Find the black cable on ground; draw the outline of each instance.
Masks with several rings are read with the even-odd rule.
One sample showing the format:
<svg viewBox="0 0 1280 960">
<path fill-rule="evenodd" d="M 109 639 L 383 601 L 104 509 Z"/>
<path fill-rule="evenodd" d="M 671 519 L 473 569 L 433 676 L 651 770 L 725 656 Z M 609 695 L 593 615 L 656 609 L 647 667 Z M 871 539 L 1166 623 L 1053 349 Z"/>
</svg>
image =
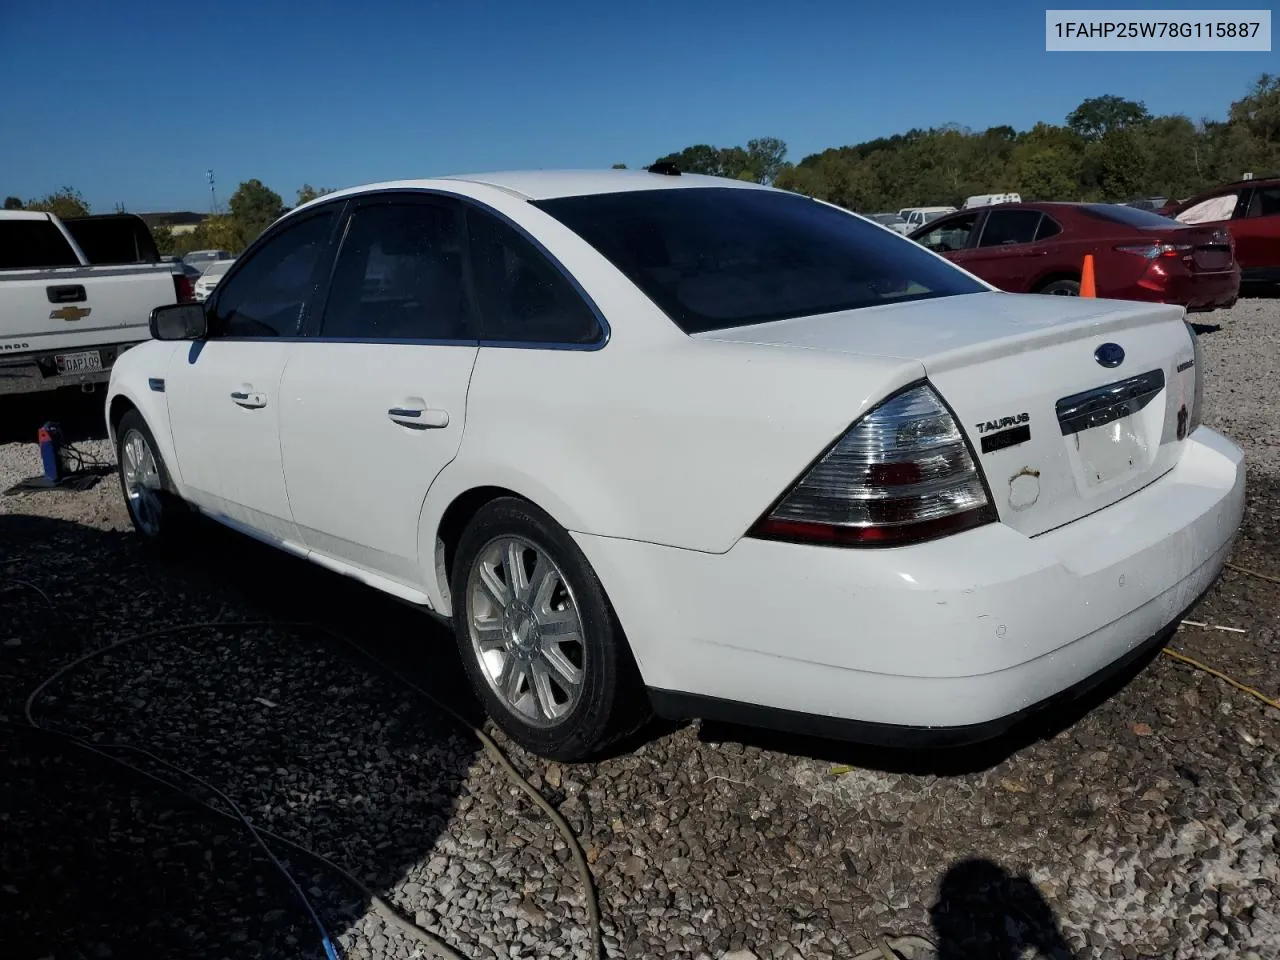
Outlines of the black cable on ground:
<svg viewBox="0 0 1280 960">
<path fill-rule="evenodd" d="M 336 960 L 327 932 L 299 885 L 266 846 L 266 839 L 281 843 L 327 866 L 357 887 L 386 920 L 445 960 L 465 960 L 455 951 L 430 932 L 405 918 L 400 911 L 347 871 L 324 856 L 283 837 L 254 825 L 226 795 L 200 778 L 142 748 L 126 745 L 98 745 L 79 737 L 41 726 L 35 719 L 34 706 L 46 689 L 77 667 L 121 647 L 147 639 L 198 630 L 266 627 L 316 630 L 347 645 L 394 678 L 421 695 L 476 736 L 506 777 L 546 814 L 568 845 L 583 886 L 590 928 L 592 960 L 603 957 L 602 931 L 595 887 L 582 847 L 569 824 L 547 799 L 522 776 L 491 737 L 417 683 L 355 641 L 318 623 L 267 621 L 208 621 L 170 626 L 125 637 L 77 657 L 45 678 L 29 693 L 23 708 L 28 727 L 62 738 L 176 792 L 218 816 L 239 821 L 263 847 L 273 863 L 287 879 L 322 932 L 327 955 Z M 229 815 L 173 783 L 110 754 L 109 749 L 134 752 L 206 787 L 234 811 Z M 32 587 L 44 597 L 43 591 L 24 581 L 22 585 Z"/>
</svg>

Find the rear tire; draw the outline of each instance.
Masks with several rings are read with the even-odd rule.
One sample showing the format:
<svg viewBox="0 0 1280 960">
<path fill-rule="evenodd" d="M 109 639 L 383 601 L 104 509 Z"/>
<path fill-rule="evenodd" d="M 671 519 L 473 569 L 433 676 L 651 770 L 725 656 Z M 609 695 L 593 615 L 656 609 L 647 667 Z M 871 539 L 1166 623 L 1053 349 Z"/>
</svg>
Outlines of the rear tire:
<svg viewBox="0 0 1280 960">
<path fill-rule="evenodd" d="M 153 435 L 141 414 L 136 410 L 128 410 L 116 426 L 118 471 L 121 489 L 130 518 L 136 531 L 147 545 L 169 546 L 178 538 L 189 515 L 185 504 L 177 495 Z"/>
<path fill-rule="evenodd" d="M 1047 284 L 1036 292 L 1047 295 L 1068 296 L 1079 296 L 1080 292 L 1080 281 L 1069 279 L 1060 279 Z"/>
<path fill-rule="evenodd" d="M 603 588 L 584 555 L 566 531 L 540 509 L 516 497 L 493 500 L 478 511 L 462 533 L 453 564 L 451 588 L 455 637 L 468 677 L 493 720 L 517 743 L 540 756 L 564 762 L 588 759 L 619 738 L 637 729 L 648 716 L 639 673 L 625 637 Z"/>
</svg>

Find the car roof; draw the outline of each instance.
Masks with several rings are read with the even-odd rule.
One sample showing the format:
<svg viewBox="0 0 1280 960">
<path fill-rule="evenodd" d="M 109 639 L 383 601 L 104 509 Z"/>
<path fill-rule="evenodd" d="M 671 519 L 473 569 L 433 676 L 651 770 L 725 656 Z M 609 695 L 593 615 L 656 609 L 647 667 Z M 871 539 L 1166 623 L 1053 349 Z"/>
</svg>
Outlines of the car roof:
<svg viewBox="0 0 1280 960">
<path fill-rule="evenodd" d="M 11 220 L 45 220 L 49 219 L 49 213 L 38 211 L 14 210 L 5 210 L 0 212 L 0 219 Z"/>
<path fill-rule="evenodd" d="M 463 174 L 424 179 L 408 179 L 365 184 L 328 194 L 295 209 L 336 198 L 375 191 L 402 189 L 426 189 L 447 190 L 463 183 L 492 187 L 526 200 L 546 200 L 564 197 L 627 192 L 646 190 L 709 187 L 767 190 L 771 188 L 750 182 L 693 174 L 672 175 L 652 173 L 645 170 L 611 170 L 534 170 Z"/>
</svg>

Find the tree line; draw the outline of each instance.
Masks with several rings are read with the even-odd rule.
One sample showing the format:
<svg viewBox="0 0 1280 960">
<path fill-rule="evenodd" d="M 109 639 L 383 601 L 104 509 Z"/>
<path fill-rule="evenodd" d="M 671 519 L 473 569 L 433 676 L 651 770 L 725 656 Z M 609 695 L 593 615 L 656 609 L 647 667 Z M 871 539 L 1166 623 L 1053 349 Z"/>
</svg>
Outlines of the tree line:
<svg viewBox="0 0 1280 960">
<path fill-rule="evenodd" d="M 1280 175 L 1280 76 L 1262 74 L 1243 97 L 1231 104 L 1226 121 L 1192 120 L 1184 115 L 1153 116 L 1143 103 L 1109 95 L 1086 99 L 1059 124 L 1039 123 L 1024 132 L 1003 124 L 979 132 L 954 124 L 910 131 L 853 145 L 831 147 L 790 163 L 785 142 L 773 136 L 750 140 L 745 146 L 717 147 L 700 143 L 656 159 L 686 171 L 770 184 L 866 213 L 918 205 L 959 205 L 970 195 L 1016 191 L 1025 199 L 1121 202 L 1154 197 L 1181 199 L 1221 182 L 1237 180 L 1245 173 Z M 161 253 L 180 255 L 195 249 L 217 248 L 237 253 L 288 209 L 280 195 L 255 178 L 241 183 L 228 201 L 227 212 L 210 215 L 191 232 L 178 234 L 161 225 L 152 230 Z M 90 206 L 76 189 L 67 186 L 44 197 L 25 201 L 11 195 L 4 200 L 4 209 L 46 210 L 63 217 L 89 215 Z M 305 184 L 296 192 L 297 205 L 332 191 Z"/>
<path fill-rule="evenodd" d="M 771 184 L 862 212 L 888 211 L 916 205 L 959 205 L 970 195 L 1016 191 L 1025 199 L 1116 202 L 1155 197 L 1182 199 L 1218 183 L 1236 180 L 1249 171 L 1258 176 L 1280 172 L 1280 77 L 1263 74 L 1243 98 L 1232 103 L 1226 121 L 1193 121 L 1185 115 L 1153 116 L 1143 103 L 1109 95 L 1086 99 L 1059 124 L 1041 123 L 1021 133 L 1006 125 L 976 131 L 954 124 L 908 132 L 853 145 L 826 148 L 793 164 L 786 161 L 786 143 L 774 137 L 725 148 L 700 144 L 660 157 L 655 163 L 674 163 L 682 172 L 710 174 Z"/>
</svg>

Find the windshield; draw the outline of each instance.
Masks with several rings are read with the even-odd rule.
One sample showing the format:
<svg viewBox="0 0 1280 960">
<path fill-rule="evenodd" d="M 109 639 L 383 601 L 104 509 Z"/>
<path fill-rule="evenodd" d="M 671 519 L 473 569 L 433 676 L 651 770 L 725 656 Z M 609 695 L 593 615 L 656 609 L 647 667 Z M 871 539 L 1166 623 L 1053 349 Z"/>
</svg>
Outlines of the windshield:
<svg viewBox="0 0 1280 960">
<path fill-rule="evenodd" d="M 1169 228 L 1177 225 L 1173 220 L 1149 211 L 1130 206 L 1109 204 L 1081 204 L 1081 211 L 1096 218 L 1139 228 Z"/>
<path fill-rule="evenodd" d="M 733 188 L 683 188 L 593 195 L 540 201 L 535 204 L 580 235 L 637 285 L 687 334 L 897 302 L 981 292 L 987 288 L 920 247 L 884 231 L 858 217 L 800 195 L 780 191 Z"/>
</svg>

